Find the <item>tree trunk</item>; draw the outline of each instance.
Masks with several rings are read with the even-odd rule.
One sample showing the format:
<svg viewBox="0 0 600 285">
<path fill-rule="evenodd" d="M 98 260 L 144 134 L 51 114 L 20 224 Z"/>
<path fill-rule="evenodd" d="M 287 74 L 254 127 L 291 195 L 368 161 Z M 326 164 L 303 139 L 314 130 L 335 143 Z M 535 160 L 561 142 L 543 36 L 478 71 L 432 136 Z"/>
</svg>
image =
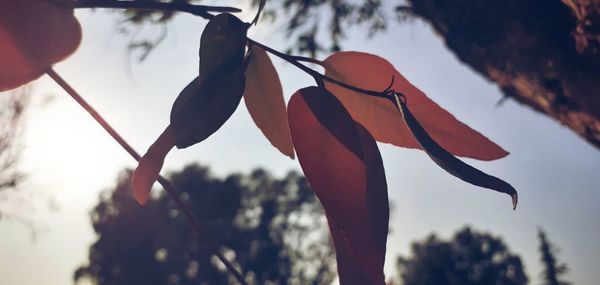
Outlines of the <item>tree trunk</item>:
<svg viewBox="0 0 600 285">
<path fill-rule="evenodd" d="M 409 0 L 412 7 L 411 12 L 429 22 L 457 57 L 478 72 L 501 87 L 506 97 L 511 98 L 551 117 L 570 128 L 596 147 L 600 148 L 600 0 L 515 0 L 493 1 L 453 0 Z"/>
</svg>

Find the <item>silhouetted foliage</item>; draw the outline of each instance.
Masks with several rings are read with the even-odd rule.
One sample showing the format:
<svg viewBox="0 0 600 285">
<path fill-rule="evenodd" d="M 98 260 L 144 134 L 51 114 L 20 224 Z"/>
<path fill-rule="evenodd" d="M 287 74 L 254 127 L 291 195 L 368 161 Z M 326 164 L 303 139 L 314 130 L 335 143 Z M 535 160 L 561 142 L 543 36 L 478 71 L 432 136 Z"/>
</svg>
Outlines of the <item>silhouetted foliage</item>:
<svg viewBox="0 0 600 285">
<path fill-rule="evenodd" d="M 171 176 L 173 183 L 199 218 L 204 230 L 211 239 L 220 246 L 227 257 L 240 267 L 251 284 L 330 284 L 335 276 L 334 255 L 329 243 L 325 217 L 305 178 L 292 172 L 282 179 L 274 179 L 264 170 L 255 170 L 249 175 L 230 175 L 223 179 L 212 176 L 207 168 L 196 165 L 191 165 Z M 146 206 L 139 206 L 132 197 L 130 187 L 130 172 L 125 172 L 120 178 L 115 189 L 102 193 L 100 202 L 92 212 L 93 227 L 100 238 L 90 247 L 89 264 L 78 269 L 75 274 L 75 280 L 90 279 L 95 284 L 127 285 L 134 284 L 234 284 L 223 267 L 196 238 L 176 209 L 173 202 L 162 192 L 149 200 Z"/>
<path fill-rule="evenodd" d="M 283 26 L 289 43 L 288 52 L 306 53 L 312 55 L 340 50 L 347 33 L 358 26 L 370 37 L 386 30 L 390 23 L 416 19 L 426 20 L 442 38 L 448 48 L 463 62 L 501 88 L 506 98 L 511 98 L 551 117 L 570 128 L 596 147 L 600 147 L 600 104 L 595 95 L 600 85 L 600 1 L 574 0 L 497 1 L 492 3 L 467 0 L 408 0 L 404 1 L 378 0 L 353 1 L 347 0 L 285 0 L 281 1 L 268 1 L 265 10 L 266 19 L 284 18 Z M 163 23 L 171 19 L 174 14 L 169 12 L 154 12 L 129 10 L 126 15 L 130 21 L 138 24 L 147 23 Z M 167 35 L 164 31 L 155 39 L 134 39 L 130 47 L 144 50 L 142 58 Z M 393 38 L 389 41 L 400 44 L 402 39 Z M 173 2 L 196 2 L 192 0 L 179 0 Z M 124 31 L 130 28 L 123 26 Z"/>
<path fill-rule="evenodd" d="M 541 260 L 544 266 L 544 270 L 541 274 L 543 281 L 542 285 L 568 285 L 572 283 L 561 280 L 561 276 L 567 273 L 568 269 L 567 265 L 563 263 L 559 263 L 556 257 L 556 252 L 557 250 L 554 246 L 547 238 L 546 233 L 542 229 L 538 229 L 538 236 L 540 244 L 539 248 L 541 255 Z"/>
<path fill-rule="evenodd" d="M 20 156 L 21 147 L 20 140 L 20 135 L 23 129 L 24 111 L 29 100 L 27 88 L 22 88 L 12 92 L 12 94 L 3 94 L 0 97 L 0 202 L 3 202 L 9 198 L 11 190 L 15 190 L 18 184 L 25 176 L 20 172 L 17 166 Z M 4 216 L 11 216 L 12 212 L 7 214 L 0 203 L 0 219 Z"/>
<path fill-rule="evenodd" d="M 430 236 L 423 241 L 412 244 L 412 256 L 408 258 L 398 257 L 397 266 L 403 285 L 438 285 L 442 284 L 449 285 L 508 285 L 527 284 L 528 279 L 524 271 L 520 257 L 510 252 L 502 240 L 489 234 L 477 232 L 467 227 L 456 233 L 452 239 L 447 241 L 441 240 L 434 235 Z"/>
</svg>

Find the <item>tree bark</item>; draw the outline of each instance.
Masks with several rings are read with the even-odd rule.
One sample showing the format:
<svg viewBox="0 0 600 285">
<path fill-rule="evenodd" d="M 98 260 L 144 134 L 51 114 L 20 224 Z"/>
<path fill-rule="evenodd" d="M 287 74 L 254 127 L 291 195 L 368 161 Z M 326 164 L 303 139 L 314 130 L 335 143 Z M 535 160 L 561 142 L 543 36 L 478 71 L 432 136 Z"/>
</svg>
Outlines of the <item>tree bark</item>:
<svg viewBox="0 0 600 285">
<path fill-rule="evenodd" d="M 409 0 L 413 14 L 429 22 L 433 28 L 444 40 L 448 48 L 455 53 L 458 58 L 479 73 L 499 86 L 506 97 L 513 99 L 553 118 L 574 131 L 596 147 L 600 148 L 600 0 L 515 0 L 493 1 L 451 0 Z"/>
</svg>

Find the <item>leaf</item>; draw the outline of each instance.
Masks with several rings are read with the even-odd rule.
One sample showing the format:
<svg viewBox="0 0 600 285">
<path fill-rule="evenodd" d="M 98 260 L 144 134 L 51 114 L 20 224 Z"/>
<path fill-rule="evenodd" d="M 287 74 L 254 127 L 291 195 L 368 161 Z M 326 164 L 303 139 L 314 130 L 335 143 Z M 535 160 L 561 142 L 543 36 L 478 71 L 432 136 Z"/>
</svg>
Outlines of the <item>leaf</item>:
<svg viewBox="0 0 600 285">
<path fill-rule="evenodd" d="M 243 22 L 238 18 L 228 13 L 223 13 L 212 18 L 207 25 L 202 33 L 199 53 L 200 57 L 200 61 L 199 72 L 200 78 L 205 78 L 217 70 L 223 70 L 231 73 L 242 65 L 244 56 L 244 51 L 247 40 L 247 32 L 249 25 Z"/>
<path fill-rule="evenodd" d="M 264 9 L 267 0 L 260 0 L 260 1 L 257 13 L 254 18 L 250 25 L 255 25 L 258 21 L 262 11 Z"/>
<path fill-rule="evenodd" d="M 449 173 L 469 183 L 510 195 L 512 199 L 513 209 L 517 209 L 518 195 L 515 189 L 508 183 L 496 177 L 487 174 L 461 161 L 445 150 L 432 139 L 427 132 L 415 118 L 409 110 L 404 101 L 397 100 L 397 107 L 404 119 L 404 122 L 421 146 L 434 162 Z"/>
<path fill-rule="evenodd" d="M 302 168 L 313 189 L 323 205 L 327 215 L 338 257 L 338 270 L 341 280 L 369 280 L 368 284 L 384 284 L 383 266 L 385 261 L 386 241 L 388 230 L 389 210 L 386 181 L 381 157 L 375 141 L 363 127 L 353 121 L 348 113 L 337 99 L 324 89 L 316 87 L 309 87 L 300 90 L 293 95 L 288 104 L 288 115 L 292 139 Z"/>
<path fill-rule="evenodd" d="M 231 116 L 237 108 L 241 99 L 244 89 L 244 76 L 242 67 L 232 73 L 217 72 L 210 75 L 202 83 L 198 77 L 188 84 L 180 94 L 173 106 L 171 113 L 171 125 L 175 134 L 176 140 L 176 146 L 179 148 L 185 148 L 204 140 L 218 130 Z"/>
<path fill-rule="evenodd" d="M 411 109 L 415 117 L 431 135 L 443 148 L 456 155 L 483 160 L 493 160 L 507 156 L 507 152 L 478 132 L 459 121 L 455 117 L 432 101 L 422 92 L 407 81 L 389 62 L 382 58 L 372 54 L 356 52 L 338 52 L 327 58 L 323 63 L 327 75 L 344 82 L 368 90 L 383 91 L 389 86 L 393 78 L 392 90 L 404 94 L 411 105 Z M 351 91 L 331 83 L 326 82 L 326 88 L 338 98 L 356 121 L 364 126 L 379 141 L 409 148 L 421 148 L 404 124 L 396 123 L 401 120 L 401 116 L 393 105 L 388 100 L 374 97 Z"/>
<path fill-rule="evenodd" d="M 175 136 L 170 126 L 168 126 L 155 142 L 151 146 L 145 155 L 141 158 L 137 167 L 132 177 L 132 187 L 134 196 L 138 203 L 143 205 L 147 202 L 153 183 L 157 180 L 167 154 L 175 145 Z"/>
<path fill-rule="evenodd" d="M 48 1 L 16 0 L 1 0 L 0 6 L 0 91 L 12 89 L 36 79 L 44 73 L 46 69 L 55 63 L 63 60 L 76 50 L 81 40 L 81 28 L 71 9 L 62 8 Z"/>
<path fill-rule="evenodd" d="M 255 123 L 269 141 L 284 154 L 294 159 L 294 151 L 289 129 L 285 104 L 282 87 L 276 70 L 266 52 L 260 47 L 253 45 L 251 48 L 251 55 L 249 64 L 245 72 L 246 78 L 244 96 L 245 104 L 251 116 Z"/>
<path fill-rule="evenodd" d="M 221 14 L 210 20 L 201 36 L 199 77 L 186 86 L 174 103 L 171 113 L 171 124 L 176 140 L 176 147 L 184 148 L 204 140 L 218 130 L 233 113 L 239 104 L 244 88 L 244 82 L 243 61 L 247 30 L 248 24 L 244 23 L 234 16 L 229 14 Z"/>
</svg>

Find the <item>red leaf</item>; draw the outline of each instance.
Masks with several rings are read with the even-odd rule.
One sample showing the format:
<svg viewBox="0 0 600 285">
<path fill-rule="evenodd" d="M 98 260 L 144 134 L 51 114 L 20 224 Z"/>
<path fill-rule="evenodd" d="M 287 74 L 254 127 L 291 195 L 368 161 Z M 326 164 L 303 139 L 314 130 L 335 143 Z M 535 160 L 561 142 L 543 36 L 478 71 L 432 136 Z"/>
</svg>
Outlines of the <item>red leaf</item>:
<svg viewBox="0 0 600 285">
<path fill-rule="evenodd" d="M 168 126 L 155 142 L 150 147 L 146 153 L 140 160 L 138 165 L 132 177 L 132 188 L 134 196 L 137 202 L 143 205 L 147 202 L 152 186 L 158 178 L 166 156 L 171 149 L 175 146 L 175 135 L 172 130 L 171 126 Z"/>
<path fill-rule="evenodd" d="M 66 9 L 46 1 L 18 0 L 1 0 L 0 6 L 0 91 L 12 89 L 36 79 L 44 73 L 46 68 L 62 60 L 75 51 L 81 40 L 81 29 L 79 23 L 73 14 L 73 9 Z"/>
<path fill-rule="evenodd" d="M 327 75 L 344 82 L 367 90 L 384 91 L 394 79 L 391 89 L 404 94 L 414 115 L 435 141 L 439 143 L 443 148 L 455 155 L 484 160 L 493 160 L 507 156 L 507 152 L 478 132 L 458 120 L 452 115 L 432 101 L 422 92 L 405 79 L 388 61 L 375 55 L 357 52 L 340 52 L 332 55 L 323 62 Z M 393 105 L 387 100 L 358 93 L 327 82 L 326 87 L 340 100 L 355 120 L 364 126 L 379 141 L 396 145 L 401 147 L 420 148 L 418 143 L 402 121 L 402 117 Z"/>
<path fill-rule="evenodd" d="M 288 114 L 292 139 L 302 168 L 313 189 L 323 205 L 327 215 L 338 257 L 338 271 L 343 284 L 363 284 L 359 280 L 369 279 L 368 284 L 384 284 L 383 268 L 385 257 L 389 215 L 386 180 L 381 157 L 375 141 L 363 127 L 353 121 L 349 114 L 335 97 L 322 88 L 310 87 L 298 91 L 292 97 L 288 105 Z"/>
<path fill-rule="evenodd" d="M 282 87 L 277 72 L 267 54 L 262 48 L 252 45 L 251 51 L 250 61 L 245 73 L 246 77 L 246 83 L 244 93 L 245 104 L 253 120 L 273 146 L 292 159 L 294 158 L 294 151 L 290 135 Z"/>
</svg>

